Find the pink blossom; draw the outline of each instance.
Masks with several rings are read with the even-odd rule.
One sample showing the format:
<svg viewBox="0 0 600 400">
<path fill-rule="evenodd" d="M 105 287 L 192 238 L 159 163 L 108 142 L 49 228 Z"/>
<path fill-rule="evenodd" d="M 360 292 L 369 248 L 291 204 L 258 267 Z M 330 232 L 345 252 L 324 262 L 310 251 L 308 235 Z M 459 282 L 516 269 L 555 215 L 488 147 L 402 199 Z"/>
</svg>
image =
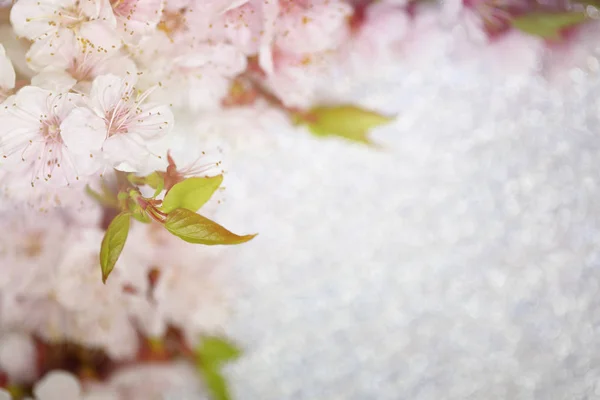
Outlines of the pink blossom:
<svg viewBox="0 0 600 400">
<path fill-rule="evenodd" d="M 511 21 L 514 16 L 521 14 L 534 8 L 537 3 L 526 0 L 447 0 L 443 6 L 443 11 L 448 21 L 457 21 L 462 24 L 478 39 L 481 33 L 488 37 L 493 37 L 506 32 L 511 28 Z"/>
<path fill-rule="evenodd" d="M 16 75 L 10 59 L 7 56 L 4 47 L 0 43 L 0 105 L 7 99 L 12 92 L 15 86 Z"/>
<path fill-rule="evenodd" d="M 81 150 L 101 151 L 108 163 L 118 170 L 136 172 L 148 172 L 147 167 L 152 157 L 157 157 L 148 150 L 148 143 L 167 135 L 173 127 L 173 115 L 168 106 L 146 102 L 151 90 L 140 93 L 134 86 L 135 78 L 123 78 L 113 75 L 101 75 L 93 81 L 88 102 L 89 108 L 78 108 L 71 113 L 65 123 L 63 137 L 68 146 Z"/>
<path fill-rule="evenodd" d="M 162 32 L 157 32 L 157 34 L 143 41 L 144 53 L 136 56 L 144 72 L 139 81 L 144 82 L 144 86 L 150 86 L 160 81 L 160 86 L 154 89 L 153 98 L 171 103 L 175 107 L 194 111 L 203 110 L 213 110 L 219 108 L 221 99 L 227 95 L 231 80 L 245 69 L 247 64 L 243 53 L 233 45 L 223 42 L 214 43 L 197 41 L 190 35 L 181 33 L 172 40 Z"/>
<path fill-rule="evenodd" d="M 81 385 L 75 377 L 69 373 L 62 371 L 52 371 L 45 376 L 34 386 L 34 394 L 37 400 L 81 400 Z"/>
<path fill-rule="evenodd" d="M 36 360 L 35 345 L 32 338 L 28 335 L 20 332 L 6 333 L 0 336 L 0 369 L 6 373 L 10 381 L 16 383 L 27 383 L 32 381 L 36 376 Z"/>
<path fill-rule="evenodd" d="M 34 63 L 33 65 L 52 65 L 56 56 L 55 49 L 65 45 L 76 46 L 78 42 L 82 43 L 99 52 L 113 51 L 121 47 L 121 41 L 116 32 L 116 21 L 111 8 L 106 0 L 19 0 L 13 7 L 10 15 L 12 26 L 17 34 L 34 42 L 28 54 Z"/>
<path fill-rule="evenodd" d="M 260 65 L 262 69 L 269 73 L 273 71 L 272 48 L 274 43 L 276 32 L 276 22 L 279 14 L 280 8 L 278 0 L 251 0 L 243 5 L 227 12 L 224 19 L 225 34 L 228 40 L 248 56 L 258 55 Z"/>
<path fill-rule="evenodd" d="M 335 49 L 349 36 L 349 27 L 347 21 L 353 11 L 350 5 L 341 1 L 319 0 L 305 0 L 294 2 L 282 2 L 282 10 L 276 22 L 275 39 L 275 44 L 281 52 L 297 54 L 315 53 Z"/>
<path fill-rule="evenodd" d="M 57 44 L 51 64 L 34 62 L 40 59 L 34 56 L 30 64 L 40 73 L 32 79 L 32 84 L 49 90 L 60 91 L 68 91 L 72 89 L 85 93 L 89 93 L 92 80 L 101 75 L 112 74 L 124 77 L 128 74 L 136 75 L 137 71 L 135 64 L 128 56 L 120 51 L 106 53 L 98 51 L 84 42 L 79 42 L 74 45 L 68 44 L 68 38 L 57 38 Z"/>
<path fill-rule="evenodd" d="M 62 186 L 77 183 L 81 176 L 91 175 L 97 171 L 99 166 L 90 150 L 84 146 L 77 148 L 66 144 L 63 135 L 64 124 L 67 117 L 81 102 L 81 96 L 70 94 L 58 94 L 32 86 L 28 86 L 20 90 L 13 98 L 11 102 L 0 111 L 0 152 L 2 167 L 26 167 L 31 185 L 41 182 L 47 182 Z"/>
<path fill-rule="evenodd" d="M 117 21 L 118 28 L 124 40 L 130 43 L 137 43 L 141 37 L 152 33 L 161 19 L 164 4 L 164 0 L 109 0 Z"/>
<path fill-rule="evenodd" d="M 174 362 L 167 364 L 160 364 L 136 365 L 119 370 L 110 378 L 107 386 L 118 393 L 120 399 L 135 400 L 147 400 L 155 398 L 165 398 L 183 399 L 185 394 L 199 400 L 205 399 L 205 395 L 201 392 L 202 388 L 197 372 L 191 364 L 183 362 Z"/>
</svg>

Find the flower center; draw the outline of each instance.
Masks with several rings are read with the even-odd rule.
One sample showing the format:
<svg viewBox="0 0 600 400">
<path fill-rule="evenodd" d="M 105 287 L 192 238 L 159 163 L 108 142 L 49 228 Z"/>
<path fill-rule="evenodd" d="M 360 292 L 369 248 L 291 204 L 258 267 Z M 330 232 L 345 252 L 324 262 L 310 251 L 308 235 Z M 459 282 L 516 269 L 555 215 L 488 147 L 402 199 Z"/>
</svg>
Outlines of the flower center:
<svg viewBox="0 0 600 400">
<path fill-rule="evenodd" d="M 77 58 L 74 58 L 72 63 L 68 69 L 69 74 L 75 79 L 80 82 L 90 81 L 92 77 L 93 65 L 90 63 L 86 63 L 85 59 L 81 60 Z"/>
<path fill-rule="evenodd" d="M 161 20 L 158 25 L 158 29 L 163 31 L 170 37 L 173 33 L 184 29 L 186 21 L 185 12 L 186 14 L 186 9 L 184 8 L 176 12 L 167 11 L 163 11 L 163 15 Z"/>
<path fill-rule="evenodd" d="M 62 144 L 63 142 L 62 138 L 60 134 L 60 123 L 57 118 L 52 118 L 47 120 L 42 123 L 41 132 L 43 137 L 48 144 Z"/>
<path fill-rule="evenodd" d="M 76 2 L 74 6 L 62 9 L 57 12 L 58 18 L 58 24 L 70 29 L 74 29 L 78 27 L 82 23 L 88 19 L 83 15 L 81 10 L 79 7 L 79 2 Z M 48 24 L 52 25 L 55 23 L 51 20 Z"/>
<path fill-rule="evenodd" d="M 128 132 L 128 124 L 129 112 L 128 107 L 117 107 L 106 114 L 105 120 L 106 120 L 108 128 L 108 138 L 118 134 L 123 134 Z"/>
<path fill-rule="evenodd" d="M 115 14 L 115 15 L 123 17 L 131 16 L 136 8 L 138 3 L 134 0 L 111 0 L 111 6 Z"/>
</svg>

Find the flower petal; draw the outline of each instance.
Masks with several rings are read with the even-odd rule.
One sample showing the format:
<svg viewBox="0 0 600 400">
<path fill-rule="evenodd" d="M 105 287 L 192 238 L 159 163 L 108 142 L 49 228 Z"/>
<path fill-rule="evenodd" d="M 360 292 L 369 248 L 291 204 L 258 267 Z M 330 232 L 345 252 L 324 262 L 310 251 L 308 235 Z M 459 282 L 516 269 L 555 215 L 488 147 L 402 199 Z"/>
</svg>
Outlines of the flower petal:
<svg viewBox="0 0 600 400">
<path fill-rule="evenodd" d="M 62 371 L 52 371 L 45 376 L 34 387 L 34 394 L 38 399 L 49 400 L 79 400 L 81 393 L 81 387 L 79 382 L 72 374 Z"/>
<path fill-rule="evenodd" d="M 16 78 L 15 71 L 10 60 L 6 55 L 4 47 L 0 43 L 0 88 L 5 90 L 14 88 Z"/>
<path fill-rule="evenodd" d="M 140 107 L 141 111 L 129 125 L 129 132 L 133 132 L 137 134 L 145 140 L 155 140 L 164 136 L 170 132 L 174 125 L 174 116 L 168 105 L 149 104 Z"/>
<path fill-rule="evenodd" d="M 150 155 L 149 151 L 145 148 L 143 139 L 133 133 L 118 134 L 109 138 L 104 142 L 103 149 L 103 153 L 107 159 L 115 169 L 126 172 L 138 172 L 143 169 Z"/>
<path fill-rule="evenodd" d="M 66 72 L 62 70 L 47 69 L 32 78 L 31 84 L 38 87 L 60 93 L 67 93 L 78 81 Z"/>
<path fill-rule="evenodd" d="M 73 109 L 62 123 L 60 127 L 63 141 L 69 150 L 75 153 L 88 155 L 88 154 L 99 151 L 102 147 L 107 135 L 106 125 L 103 119 L 94 114 L 90 109 L 83 107 Z"/>
<path fill-rule="evenodd" d="M 110 52 L 118 50 L 122 44 L 115 29 L 109 24 L 101 20 L 93 20 L 82 24 L 79 33 L 81 37 L 93 44 L 95 48 L 105 50 Z"/>
</svg>

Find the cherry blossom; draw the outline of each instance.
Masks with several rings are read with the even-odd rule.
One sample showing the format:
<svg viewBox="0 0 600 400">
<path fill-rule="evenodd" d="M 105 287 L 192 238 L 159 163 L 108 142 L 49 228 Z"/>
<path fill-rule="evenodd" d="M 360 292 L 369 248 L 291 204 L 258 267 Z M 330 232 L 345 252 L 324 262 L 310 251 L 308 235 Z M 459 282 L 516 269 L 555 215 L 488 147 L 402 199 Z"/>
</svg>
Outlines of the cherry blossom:
<svg viewBox="0 0 600 400">
<path fill-rule="evenodd" d="M 204 42 L 199 42 L 189 35 L 180 35 L 172 42 L 165 33 L 159 31 L 156 35 L 144 42 L 144 52 L 136 58 L 143 67 L 144 74 L 140 76 L 140 81 L 147 87 L 159 82 L 161 84 L 153 91 L 153 98 L 169 102 L 175 107 L 187 109 L 194 111 L 203 110 L 213 110 L 219 108 L 221 99 L 226 96 L 232 79 L 246 68 L 247 63 L 243 53 L 233 45 L 223 42 L 214 43 Z"/>
<path fill-rule="evenodd" d="M 164 398 L 204 400 L 208 400 L 197 377 L 198 373 L 189 363 L 179 362 L 174 362 L 167 364 L 151 364 L 139 366 L 134 366 L 122 369 L 112 376 L 109 380 L 107 386 L 119 394 L 119 399 L 136 400 L 147 400 L 159 397 Z"/>
<path fill-rule="evenodd" d="M 8 376 L 9 380 L 16 383 L 21 382 L 25 383 L 30 382 L 36 378 L 35 353 L 35 345 L 32 338 L 27 334 L 20 332 L 11 332 L 0 336 L 0 369 L 4 371 Z"/>
<path fill-rule="evenodd" d="M 115 359 L 127 359 L 134 356 L 138 347 L 138 339 L 129 304 L 130 298 L 136 296 L 123 288 L 127 287 L 145 296 L 147 283 L 146 262 L 134 252 L 134 259 L 125 254 L 111 278 L 105 286 L 98 277 L 100 272 L 98 257 L 98 243 L 102 240 L 103 232 L 97 228 L 71 232 L 68 238 L 71 245 L 63 251 L 62 257 L 56 265 L 52 296 L 60 305 L 68 316 L 71 326 L 63 331 L 64 337 L 89 346 L 102 348 Z M 136 241 L 141 246 L 143 241 Z"/>
<path fill-rule="evenodd" d="M 281 13 L 276 22 L 275 39 L 275 45 L 282 51 L 286 53 L 299 54 L 313 53 L 336 49 L 348 36 L 349 28 L 347 21 L 353 11 L 350 5 L 341 1 L 317 0 L 305 0 L 294 2 L 282 2 L 282 8 Z"/>
<path fill-rule="evenodd" d="M 258 56 L 259 62 L 262 69 L 267 72 L 272 72 L 273 68 L 272 49 L 276 32 L 276 23 L 280 10 L 279 0 L 251 0 L 239 7 L 232 9 L 225 14 L 223 24 L 226 38 L 248 56 Z"/>
<path fill-rule="evenodd" d="M 29 62 L 41 73 L 32 78 L 32 84 L 49 90 L 66 92 L 72 89 L 84 93 L 89 93 L 93 79 L 101 75 L 112 74 L 123 77 L 129 74 L 134 75 L 138 72 L 135 63 L 127 55 L 120 51 L 106 53 L 100 52 L 83 41 L 78 42 L 74 46 L 67 42 L 69 38 L 56 38 L 57 47 L 54 51 L 54 55 L 51 64 L 38 64 L 33 61 Z"/>
<path fill-rule="evenodd" d="M 118 49 L 121 45 L 121 41 L 116 32 L 116 20 L 109 3 L 104 0 L 84 0 L 80 1 L 72 0 L 19 0 L 12 8 L 10 17 L 13 28 L 17 34 L 34 42 L 28 54 L 33 63 L 34 68 L 42 64 L 52 65 L 56 56 L 55 51 L 63 46 L 75 46 L 79 43 L 83 43 L 96 51 L 104 53 Z"/>
<path fill-rule="evenodd" d="M 70 94 L 54 93 L 37 87 L 29 86 L 20 90 L 14 97 L 11 102 L 0 111 L 0 153 L 2 158 L 1 162 L 3 167 L 26 168 L 26 174 L 30 176 L 30 184 L 34 185 L 39 182 L 47 182 L 59 185 L 70 185 L 78 182 L 81 176 L 91 175 L 100 168 L 89 148 L 69 146 L 65 143 L 63 135 L 64 122 L 69 114 L 81 103 L 81 96 Z"/>
<path fill-rule="evenodd" d="M 9 96 L 12 92 L 15 86 L 16 75 L 10 59 L 7 56 L 4 47 L 0 43 L 0 104 L 2 104 Z"/>
<path fill-rule="evenodd" d="M 121 32 L 124 40 L 130 43 L 136 43 L 144 36 L 152 33 L 161 19 L 164 4 L 164 0 L 111 0 L 110 3 L 118 24 L 118 28 Z"/>
<path fill-rule="evenodd" d="M 26 79 L 30 78 L 36 73 L 29 67 L 26 54 L 30 46 L 30 42 L 26 39 L 20 38 L 16 35 L 10 24 L 0 24 L 0 42 L 4 48 L 6 55 L 10 60 L 17 75 Z"/>
<path fill-rule="evenodd" d="M 69 400 L 80 400 L 82 391 L 81 386 L 77 379 L 72 375 L 66 372 L 60 371 L 52 371 L 42 378 L 36 385 L 34 389 L 34 395 L 39 400 L 56 400 L 60 399 Z"/>
<path fill-rule="evenodd" d="M 156 156 L 148 150 L 148 144 L 168 134 L 173 126 L 173 115 L 168 106 L 145 102 L 153 89 L 142 92 L 136 91 L 134 77 L 124 78 L 109 74 L 100 76 L 93 81 L 88 102 L 89 108 L 78 108 L 71 113 L 66 121 L 63 134 L 65 142 L 70 146 L 79 150 L 101 152 L 110 165 L 121 171 L 148 172 L 148 166 Z"/>
</svg>

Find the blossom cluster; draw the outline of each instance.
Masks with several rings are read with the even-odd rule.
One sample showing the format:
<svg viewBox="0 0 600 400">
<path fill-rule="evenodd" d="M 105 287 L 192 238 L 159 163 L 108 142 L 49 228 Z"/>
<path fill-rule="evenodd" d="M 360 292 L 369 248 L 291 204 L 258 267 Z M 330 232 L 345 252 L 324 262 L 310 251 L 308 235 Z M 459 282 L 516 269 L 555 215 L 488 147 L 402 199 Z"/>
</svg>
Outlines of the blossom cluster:
<svg viewBox="0 0 600 400">
<path fill-rule="evenodd" d="M 223 179 L 222 155 L 207 146 L 208 132 L 221 130 L 224 121 L 240 120 L 235 129 L 259 129 L 280 115 L 320 136 L 334 135 L 369 144 L 368 130 L 389 121 L 390 117 L 341 101 L 331 87 L 359 77 L 373 79 L 389 65 L 431 62 L 422 41 L 439 39 L 450 29 L 463 29 L 469 44 L 457 50 L 463 56 L 486 56 L 486 49 L 497 49 L 492 62 L 526 73 L 539 71 L 547 50 L 569 51 L 562 45 L 591 26 L 598 13 L 593 1 L 475 0 L 447 0 L 439 3 L 421 0 L 0 0 L 0 220 L 7 235 L 0 236 L 0 384 L 16 397 L 33 396 L 39 400 L 68 399 L 150 399 L 178 385 L 193 393 L 204 390 L 191 366 L 199 361 L 195 348 L 202 345 L 202 334 L 219 335 L 227 316 L 228 283 L 222 252 L 193 244 L 238 244 L 252 239 L 253 235 L 236 235 L 197 213 L 217 191 Z M 56 361 L 47 354 L 68 353 L 68 346 L 76 346 L 77 362 Z M 200 372 L 212 377 L 217 372 L 205 358 Z M 509 65 L 505 49 L 518 53 L 516 65 Z M 176 330 L 175 351 L 167 346 Z"/>
</svg>

